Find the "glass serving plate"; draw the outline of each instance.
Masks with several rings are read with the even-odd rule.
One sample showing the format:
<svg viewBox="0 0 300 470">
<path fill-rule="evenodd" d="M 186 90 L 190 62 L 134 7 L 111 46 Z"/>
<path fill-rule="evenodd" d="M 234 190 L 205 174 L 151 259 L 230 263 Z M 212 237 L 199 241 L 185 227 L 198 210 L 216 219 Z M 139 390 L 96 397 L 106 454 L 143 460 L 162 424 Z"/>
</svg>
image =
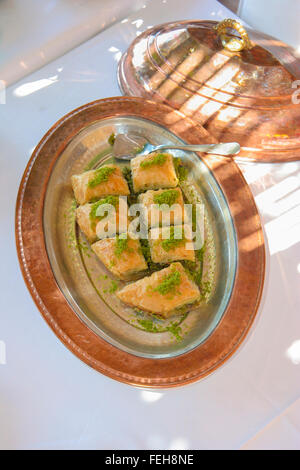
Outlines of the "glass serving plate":
<svg viewBox="0 0 300 470">
<path fill-rule="evenodd" d="M 203 282 L 209 287 L 210 295 L 196 307 L 191 307 L 166 320 L 154 318 L 124 305 L 112 291 L 123 286 L 124 282 L 115 283 L 115 279 L 94 254 L 81 231 L 76 227 L 75 216 L 76 205 L 70 184 L 71 176 L 108 163 L 116 163 L 122 167 L 124 163 L 114 159 L 108 140 L 111 133 L 134 134 L 141 135 L 153 144 L 179 144 L 183 141 L 163 127 L 145 119 L 133 117 L 115 117 L 92 124 L 76 135 L 61 154 L 52 171 L 47 188 L 43 215 L 45 239 L 50 263 L 59 287 L 75 312 L 95 333 L 113 345 L 138 356 L 158 358 L 171 357 L 182 354 L 198 346 L 206 340 L 219 323 L 224 313 L 233 289 L 237 259 L 237 250 L 235 233 L 229 209 L 222 191 L 211 172 L 195 153 L 172 151 L 173 155 L 181 158 L 188 171 L 188 180 L 181 186 L 185 195 L 190 194 L 192 185 L 198 201 L 205 205 L 205 232 L 206 246 L 204 257 Z M 157 328 L 160 332 L 149 331 L 149 321 L 151 330 Z"/>
</svg>

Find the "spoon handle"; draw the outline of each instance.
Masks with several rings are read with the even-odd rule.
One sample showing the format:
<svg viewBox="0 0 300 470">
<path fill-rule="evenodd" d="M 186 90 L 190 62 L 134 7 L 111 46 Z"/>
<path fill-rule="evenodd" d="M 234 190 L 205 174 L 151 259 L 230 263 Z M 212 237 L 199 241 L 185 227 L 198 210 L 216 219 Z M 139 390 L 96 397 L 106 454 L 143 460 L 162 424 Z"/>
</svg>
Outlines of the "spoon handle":
<svg viewBox="0 0 300 470">
<path fill-rule="evenodd" d="M 200 152 L 213 153 L 221 155 L 234 155 L 240 152 L 240 145 L 237 143 L 223 143 L 221 144 L 213 144 L 191 145 L 161 145 L 156 147 L 155 150 L 175 149 L 187 151 L 193 151 Z"/>
</svg>

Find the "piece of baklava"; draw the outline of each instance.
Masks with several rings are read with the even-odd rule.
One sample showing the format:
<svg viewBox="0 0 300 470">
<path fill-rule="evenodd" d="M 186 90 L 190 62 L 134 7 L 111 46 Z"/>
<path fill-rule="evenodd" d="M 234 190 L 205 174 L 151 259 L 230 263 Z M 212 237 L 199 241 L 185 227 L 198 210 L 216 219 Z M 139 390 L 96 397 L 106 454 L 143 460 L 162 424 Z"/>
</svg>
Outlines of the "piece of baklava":
<svg viewBox="0 0 300 470">
<path fill-rule="evenodd" d="M 72 175 L 72 185 L 76 200 L 78 204 L 84 204 L 104 196 L 113 195 L 122 195 L 126 196 L 130 194 L 129 188 L 127 182 L 122 173 L 121 169 L 117 165 L 109 164 L 95 170 L 88 171 L 80 175 Z"/>
<path fill-rule="evenodd" d="M 128 208 L 127 203 L 124 199 L 117 196 L 108 196 L 94 203 L 87 204 L 80 206 L 76 209 L 76 219 L 80 228 L 91 244 L 100 238 L 112 237 L 121 232 L 126 232 L 128 225 Z"/>
<path fill-rule="evenodd" d="M 148 220 L 148 227 L 155 227 L 182 224 L 184 220 L 184 202 L 181 189 L 178 187 L 173 189 L 150 190 L 143 193 L 138 196 L 138 202 L 145 207 Z"/>
<path fill-rule="evenodd" d="M 192 237 L 191 227 L 188 225 L 179 225 L 175 226 L 158 228 L 151 229 L 149 233 L 149 242 L 151 258 L 154 263 L 167 264 L 176 261 L 184 260 L 195 261 L 195 255 Z"/>
<path fill-rule="evenodd" d="M 123 280 L 128 280 L 138 273 L 147 270 L 148 267 L 142 252 L 140 244 L 138 240 L 134 240 L 128 237 L 126 238 L 119 237 L 103 239 L 93 244 L 92 249 L 100 260 L 101 260 L 108 270 L 112 272 L 117 277 Z"/>
<path fill-rule="evenodd" d="M 189 278 L 181 263 L 176 262 L 166 268 L 154 273 L 150 276 L 137 281 L 126 286 L 117 293 L 120 300 L 132 307 L 167 318 L 174 313 L 175 310 L 187 304 L 191 304 L 200 299 L 200 293 L 198 288 L 194 282 Z"/>
<path fill-rule="evenodd" d="M 133 187 L 136 193 L 149 189 L 170 188 L 176 187 L 178 184 L 178 180 L 173 162 L 173 158 L 171 154 L 155 152 L 145 156 L 137 156 L 131 160 L 131 164 Z"/>
</svg>

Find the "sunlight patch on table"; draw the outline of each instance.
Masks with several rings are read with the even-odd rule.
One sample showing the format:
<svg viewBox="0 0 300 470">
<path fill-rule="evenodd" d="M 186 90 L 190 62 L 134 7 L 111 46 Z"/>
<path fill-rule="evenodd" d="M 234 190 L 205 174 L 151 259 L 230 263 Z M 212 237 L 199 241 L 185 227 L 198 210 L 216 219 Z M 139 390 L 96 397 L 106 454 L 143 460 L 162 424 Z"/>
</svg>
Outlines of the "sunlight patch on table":
<svg viewBox="0 0 300 470">
<path fill-rule="evenodd" d="M 300 241 L 300 205 L 269 222 L 265 225 L 265 229 L 269 244 L 270 254 L 272 255 L 278 252 L 286 250 Z"/>
<path fill-rule="evenodd" d="M 18 97 L 24 97 L 32 94 L 57 82 L 58 82 L 58 75 L 54 75 L 56 76 L 50 77 L 47 79 L 42 79 L 35 81 L 26 83 L 17 87 L 13 92 L 14 95 Z"/>
<path fill-rule="evenodd" d="M 292 192 L 300 188 L 300 174 L 295 174 L 297 175 L 287 177 L 287 178 L 267 189 L 261 193 L 255 198 L 257 203 L 262 209 L 264 213 L 265 213 L 271 210 L 271 214 L 276 215 L 276 210 L 274 214 L 273 214 L 274 210 L 275 203 Z"/>
<path fill-rule="evenodd" d="M 6 345 L 4 341 L 0 340 L 0 365 L 6 365 Z"/>
<path fill-rule="evenodd" d="M 142 400 L 148 403 L 152 403 L 156 402 L 162 398 L 163 394 L 162 392 L 147 391 L 143 391 L 142 390 L 141 395 Z"/>
<path fill-rule="evenodd" d="M 242 164 L 242 171 L 244 176 L 247 181 L 248 184 L 251 184 L 265 176 L 269 174 L 272 167 L 268 164 L 260 165 L 255 164 L 257 163 L 247 163 L 244 167 Z"/>
<path fill-rule="evenodd" d="M 300 363 L 300 340 L 296 340 L 298 341 L 294 341 L 291 346 L 287 349 L 286 353 L 286 357 L 289 358 L 294 365 L 299 365 Z"/>
</svg>

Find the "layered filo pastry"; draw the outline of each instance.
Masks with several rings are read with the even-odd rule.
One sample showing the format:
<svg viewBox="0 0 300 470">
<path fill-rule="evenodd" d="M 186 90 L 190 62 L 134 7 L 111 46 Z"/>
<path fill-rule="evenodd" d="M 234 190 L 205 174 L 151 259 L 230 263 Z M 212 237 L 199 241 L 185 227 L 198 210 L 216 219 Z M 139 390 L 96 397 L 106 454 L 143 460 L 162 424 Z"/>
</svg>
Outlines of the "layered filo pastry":
<svg viewBox="0 0 300 470">
<path fill-rule="evenodd" d="M 98 199 L 104 196 L 115 195 L 129 196 L 130 192 L 127 182 L 123 175 L 121 170 L 117 165 L 109 164 L 95 170 L 86 171 L 82 174 L 72 176 L 72 186 L 77 203 L 81 205 Z"/>
<path fill-rule="evenodd" d="M 128 166 L 124 172 L 116 164 L 107 164 L 98 169 L 89 171 L 72 177 L 72 185 L 77 204 L 76 215 L 77 224 L 86 237 L 96 257 L 114 277 L 127 283 L 115 293 L 120 302 L 138 311 L 167 318 L 178 313 L 181 308 L 201 301 L 200 285 L 194 275 L 193 268 L 196 264 L 195 245 L 193 241 L 192 218 L 184 203 L 184 196 L 176 172 L 182 177 L 178 165 L 171 154 L 155 152 L 148 155 L 135 156 L 131 161 L 131 176 Z M 144 207 L 138 209 L 140 215 L 136 220 L 130 214 L 130 205 L 137 202 Z M 137 219 L 137 233 L 141 234 L 140 228 L 145 225 L 145 239 L 139 241 L 133 231 Z"/>
<path fill-rule="evenodd" d="M 93 203 L 88 203 L 78 207 L 76 210 L 76 219 L 80 228 L 90 243 L 94 243 L 96 240 L 107 237 L 111 237 L 121 232 L 126 232 L 128 227 L 128 208 L 126 200 L 124 198 L 117 196 L 108 196 Z"/>
<path fill-rule="evenodd" d="M 149 241 L 151 258 L 154 263 L 165 264 L 171 263 L 175 261 L 185 260 L 195 262 L 195 253 L 194 251 L 192 230 L 188 223 L 184 225 L 181 225 L 168 227 L 156 228 L 151 229 L 149 233 Z"/>
<path fill-rule="evenodd" d="M 149 190 L 143 193 L 138 196 L 138 202 L 145 207 L 145 216 L 147 217 L 148 227 L 154 227 L 174 225 L 183 223 L 185 214 L 184 213 L 184 201 L 181 189 L 178 187 L 173 189 Z"/>
<path fill-rule="evenodd" d="M 165 268 L 126 286 L 117 293 L 118 298 L 127 305 L 153 314 L 157 314 L 167 318 L 173 314 L 176 309 L 195 302 L 200 299 L 200 293 L 198 287 L 190 278 L 181 263 L 177 262 Z"/>
<path fill-rule="evenodd" d="M 92 245 L 92 249 L 99 259 L 113 275 L 123 280 L 129 280 L 148 268 L 147 264 L 143 255 L 139 240 L 135 240 L 131 238 L 127 234 L 123 234 L 113 238 L 107 238 L 97 242 Z"/>
<path fill-rule="evenodd" d="M 133 186 L 134 192 L 137 193 L 150 189 L 172 188 L 178 186 L 178 182 L 172 154 L 155 152 L 145 156 L 137 156 L 131 160 L 131 166 Z"/>
</svg>

